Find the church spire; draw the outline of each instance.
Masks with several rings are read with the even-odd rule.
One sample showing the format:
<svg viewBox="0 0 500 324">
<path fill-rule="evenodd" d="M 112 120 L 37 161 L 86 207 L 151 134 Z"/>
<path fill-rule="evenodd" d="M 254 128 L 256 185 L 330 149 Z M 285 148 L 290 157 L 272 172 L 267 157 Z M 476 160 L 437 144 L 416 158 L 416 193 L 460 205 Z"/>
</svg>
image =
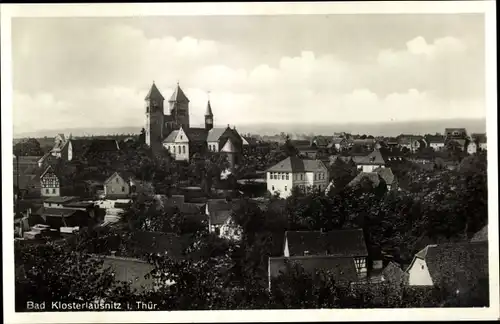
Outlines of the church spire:
<svg viewBox="0 0 500 324">
<path fill-rule="evenodd" d="M 179 85 L 179 82 L 177 82 L 177 86 L 169 100 L 169 102 L 174 102 L 178 103 L 183 102 L 189 102 L 189 100 L 182 90 Z"/>
<path fill-rule="evenodd" d="M 210 98 L 208 94 L 207 108 L 206 106 L 206 109 L 205 116 L 209 116 L 213 117 L 212 108 L 211 110 Z"/>
<path fill-rule="evenodd" d="M 145 100 L 156 99 L 164 100 L 164 98 L 156 86 L 154 80 L 148 93 L 145 98 Z"/>
</svg>

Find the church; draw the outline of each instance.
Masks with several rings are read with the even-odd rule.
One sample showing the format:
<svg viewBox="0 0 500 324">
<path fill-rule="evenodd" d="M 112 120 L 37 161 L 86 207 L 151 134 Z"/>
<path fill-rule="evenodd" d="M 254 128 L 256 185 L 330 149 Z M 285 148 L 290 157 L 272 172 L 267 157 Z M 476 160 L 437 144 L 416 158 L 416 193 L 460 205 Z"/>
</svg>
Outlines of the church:
<svg viewBox="0 0 500 324">
<path fill-rule="evenodd" d="M 184 161 L 188 162 L 192 159 L 194 154 L 204 155 L 211 152 L 216 153 L 218 152 L 226 155 L 232 168 L 239 163 L 243 149 L 243 142 L 242 138 L 238 133 L 235 128 L 226 127 L 218 128 L 214 127 L 214 117 L 209 99 L 208 100 L 204 117 L 205 121 L 204 127 L 198 128 L 190 126 L 189 104 L 190 102 L 178 83 L 173 93 L 167 102 L 168 106 L 168 114 L 165 114 L 164 104 L 165 100 L 154 82 L 145 98 L 146 109 L 145 136 L 146 144 L 150 146 L 153 150 L 157 151 L 163 148 L 167 149 L 177 161 Z"/>
</svg>

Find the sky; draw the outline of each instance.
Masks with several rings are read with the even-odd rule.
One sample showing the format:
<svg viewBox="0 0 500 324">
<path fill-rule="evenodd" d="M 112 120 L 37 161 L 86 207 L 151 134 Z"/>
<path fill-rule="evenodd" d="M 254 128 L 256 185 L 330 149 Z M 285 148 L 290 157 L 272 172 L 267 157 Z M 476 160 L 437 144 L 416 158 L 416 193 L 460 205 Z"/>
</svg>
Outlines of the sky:
<svg viewBox="0 0 500 324">
<path fill-rule="evenodd" d="M 143 126 L 145 110 L 144 98 L 153 81 L 167 99 L 178 82 L 190 100 L 191 126 L 203 124 L 206 103 L 209 96 L 216 125 L 283 124 L 291 123 L 318 124 L 401 122 L 458 118 L 486 118 L 485 99 L 484 16 L 480 14 L 432 14 L 364 15 L 340 14 L 334 15 L 204 16 L 184 16 L 128 18 L 12 18 L 13 110 L 14 133 L 73 127 L 105 127 Z"/>
</svg>

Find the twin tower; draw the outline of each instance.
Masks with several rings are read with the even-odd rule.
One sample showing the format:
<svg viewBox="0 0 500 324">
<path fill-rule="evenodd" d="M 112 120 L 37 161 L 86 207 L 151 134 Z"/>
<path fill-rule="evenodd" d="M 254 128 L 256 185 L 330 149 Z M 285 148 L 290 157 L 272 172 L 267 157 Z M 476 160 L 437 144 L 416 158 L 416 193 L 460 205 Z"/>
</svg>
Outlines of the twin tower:
<svg viewBox="0 0 500 324">
<path fill-rule="evenodd" d="M 189 104 L 189 100 L 180 87 L 178 83 L 173 93 L 168 101 L 169 110 L 169 114 L 165 114 L 164 109 L 164 102 L 165 100 L 153 81 L 153 83 L 145 99 L 146 107 L 146 115 L 145 130 L 146 144 L 153 148 L 154 147 L 162 146 L 163 141 L 172 131 L 177 130 L 181 127 L 186 130 L 190 127 Z M 209 130 L 213 128 L 213 115 L 209 100 L 208 100 L 205 116 L 205 129 Z"/>
</svg>

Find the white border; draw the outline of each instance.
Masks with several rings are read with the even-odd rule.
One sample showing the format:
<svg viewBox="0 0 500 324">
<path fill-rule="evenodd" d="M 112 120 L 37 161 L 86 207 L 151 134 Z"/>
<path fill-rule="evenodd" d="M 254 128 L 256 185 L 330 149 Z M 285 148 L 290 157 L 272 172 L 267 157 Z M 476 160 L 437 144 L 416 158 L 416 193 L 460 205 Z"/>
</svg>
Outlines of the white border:
<svg viewBox="0 0 500 324">
<path fill-rule="evenodd" d="M 462 320 L 499 319 L 498 244 L 498 180 L 496 105 L 497 94 L 496 71 L 496 9 L 494 1 L 455 1 L 383 2 L 355 2 L 332 3 L 245 3 L 127 4 L 45 4 L 1 5 L 1 68 L 2 160 L 3 184 L 2 189 L 3 205 L 3 228 L 12 229 L 12 222 L 8 215 L 13 215 L 12 168 L 12 110 L 11 25 L 11 17 L 104 17 L 183 15 L 265 15 L 288 14 L 348 14 L 449 13 L 485 13 L 486 43 L 486 87 L 488 150 L 488 178 L 490 262 L 490 308 L 476 309 L 415 309 L 297 310 L 277 311 L 273 310 L 257 311 L 189 311 L 167 312 L 136 312 L 116 313 L 110 312 L 88 313 L 81 312 L 61 313 L 14 313 L 13 231 L 9 230 L 3 232 L 4 278 L 4 311 L 6 323 L 29 323 L 138 322 L 262 322 L 285 321 L 347 321 L 358 320 L 381 321 L 391 319 L 404 320 Z"/>
</svg>

